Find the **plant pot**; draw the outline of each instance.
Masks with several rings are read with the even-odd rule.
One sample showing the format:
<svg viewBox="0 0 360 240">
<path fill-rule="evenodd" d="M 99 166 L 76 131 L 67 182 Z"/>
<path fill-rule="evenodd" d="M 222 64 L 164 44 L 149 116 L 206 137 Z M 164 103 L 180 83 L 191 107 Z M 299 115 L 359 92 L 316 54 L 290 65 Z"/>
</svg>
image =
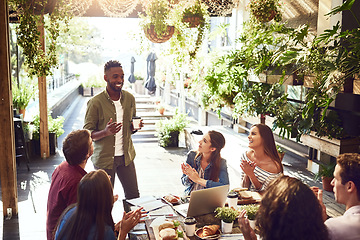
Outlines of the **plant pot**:
<svg viewBox="0 0 360 240">
<path fill-rule="evenodd" d="M 190 16 L 183 17 L 182 22 L 185 23 L 189 23 L 189 28 L 194 28 L 200 25 L 203 20 L 204 20 L 202 16 L 194 15 Z"/>
<path fill-rule="evenodd" d="M 163 43 L 167 41 L 173 36 L 175 28 L 173 27 L 175 26 L 167 26 L 167 31 L 161 36 L 156 33 L 154 25 L 150 25 L 144 28 L 145 35 L 151 42 L 158 43 Z"/>
<path fill-rule="evenodd" d="M 248 222 L 249 220 L 249 224 L 252 229 L 255 230 L 255 220 L 250 220 L 249 218 Z"/>
<path fill-rule="evenodd" d="M 27 110 L 23 109 L 19 109 L 19 113 L 23 115 L 23 120 L 25 117 L 25 111 Z"/>
<path fill-rule="evenodd" d="M 285 152 L 282 153 L 278 152 L 279 157 L 281 161 L 283 160 L 285 153 Z"/>
<path fill-rule="evenodd" d="M 275 16 L 276 14 L 277 13 L 273 10 L 272 10 L 270 15 L 269 16 L 265 16 L 265 14 L 261 12 L 255 12 L 254 15 L 258 21 L 263 22 L 263 23 L 271 21 Z"/>
<path fill-rule="evenodd" d="M 222 220 L 221 221 L 221 229 L 224 234 L 227 234 L 232 233 L 233 222 L 229 223 L 227 223 Z"/>
<path fill-rule="evenodd" d="M 169 145 L 168 143 L 167 147 L 178 147 L 179 143 L 178 145 L 179 141 L 179 132 L 177 131 L 175 132 L 171 132 L 170 134 Z"/>
<path fill-rule="evenodd" d="M 333 178 L 334 177 L 323 177 L 325 176 L 322 177 L 323 189 L 326 191 L 333 192 L 333 185 L 332 187 L 331 182 Z"/>
<path fill-rule="evenodd" d="M 162 115 L 164 114 L 165 108 L 161 106 L 158 108 L 159 113 Z"/>
<path fill-rule="evenodd" d="M 49 132 L 49 141 L 50 155 L 54 155 L 56 153 L 57 143 L 57 138 L 55 133 L 53 133 Z M 36 151 L 34 151 L 37 156 L 41 156 L 40 149 L 40 140 L 38 139 L 33 139 L 32 142 L 33 142 L 33 146 L 35 150 Z"/>
</svg>

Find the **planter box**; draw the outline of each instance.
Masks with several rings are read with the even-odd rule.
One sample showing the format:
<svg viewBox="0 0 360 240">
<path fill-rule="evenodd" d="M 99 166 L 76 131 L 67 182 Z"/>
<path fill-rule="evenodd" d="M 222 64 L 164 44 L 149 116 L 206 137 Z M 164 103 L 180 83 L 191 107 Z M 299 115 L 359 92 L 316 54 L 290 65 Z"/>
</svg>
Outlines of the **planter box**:
<svg viewBox="0 0 360 240">
<path fill-rule="evenodd" d="M 99 93 L 105 89 L 102 87 L 84 87 L 80 86 L 79 89 L 79 94 L 81 94 L 83 96 L 88 97 L 93 96 Z"/>
<path fill-rule="evenodd" d="M 50 155 L 54 155 L 56 152 L 57 146 L 58 146 L 57 142 L 57 138 L 55 133 L 49 133 L 49 141 Z M 35 155 L 40 156 L 41 156 L 40 151 L 40 140 L 35 140 L 33 139 L 31 144 L 33 148 Z"/>
<path fill-rule="evenodd" d="M 259 76 L 254 75 L 256 74 L 251 73 L 250 75 L 249 73 L 249 81 L 256 82 L 258 82 L 272 84 L 278 83 L 279 81 L 283 76 L 281 75 L 266 73 L 260 73 Z M 303 85 L 303 83 L 302 81 L 298 81 L 295 75 L 293 74 L 289 75 L 285 75 L 283 84 L 286 85 L 295 85 L 293 86 L 299 85 Z"/>
<path fill-rule="evenodd" d="M 335 157 L 342 153 L 353 152 L 359 152 L 360 140 L 359 138 L 337 139 L 330 139 L 326 137 L 316 137 L 314 131 L 313 133 L 312 131 L 310 135 L 302 135 L 300 140 L 302 141 L 305 146 L 311 147 L 329 155 Z"/>
</svg>

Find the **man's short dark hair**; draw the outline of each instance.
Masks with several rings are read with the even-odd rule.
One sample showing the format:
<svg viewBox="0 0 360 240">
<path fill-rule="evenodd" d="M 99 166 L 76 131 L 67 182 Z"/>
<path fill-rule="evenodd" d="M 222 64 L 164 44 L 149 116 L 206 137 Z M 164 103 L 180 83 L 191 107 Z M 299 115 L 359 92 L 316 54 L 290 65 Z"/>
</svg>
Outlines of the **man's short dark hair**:
<svg viewBox="0 0 360 240">
<path fill-rule="evenodd" d="M 122 69 L 122 66 L 120 62 L 116 60 L 111 60 L 107 62 L 104 66 L 104 73 L 111 68 L 116 67 L 121 67 Z"/>
<path fill-rule="evenodd" d="M 87 129 L 83 129 L 81 130 L 75 130 L 68 134 L 64 140 L 63 143 L 63 151 L 66 161 L 71 165 L 79 165 L 85 160 L 90 149 L 89 139 L 91 136 L 90 131 L 86 130 Z"/>
<path fill-rule="evenodd" d="M 340 172 L 341 182 L 343 185 L 350 181 L 352 181 L 355 185 L 357 189 L 358 197 L 359 200 L 360 198 L 360 154 L 356 153 L 346 153 L 339 155 L 337 158 L 337 164 L 341 167 Z"/>
</svg>

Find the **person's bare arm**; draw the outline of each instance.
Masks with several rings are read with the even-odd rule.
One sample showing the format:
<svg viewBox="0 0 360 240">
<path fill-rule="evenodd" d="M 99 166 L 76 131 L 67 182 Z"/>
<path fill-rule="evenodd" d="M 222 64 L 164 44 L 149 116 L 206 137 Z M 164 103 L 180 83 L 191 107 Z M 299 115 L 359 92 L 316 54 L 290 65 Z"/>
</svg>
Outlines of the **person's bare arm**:
<svg viewBox="0 0 360 240">
<path fill-rule="evenodd" d="M 97 131 L 93 131 L 91 134 L 93 141 L 96 141 L 108 136 L 113 135 L 120 131 L 122 126 L 122 123 L 118 123 L 114 122 L 113 121 L 111 117 L 110 119 L 105 128 L 105 129 Z"/>
</svg>

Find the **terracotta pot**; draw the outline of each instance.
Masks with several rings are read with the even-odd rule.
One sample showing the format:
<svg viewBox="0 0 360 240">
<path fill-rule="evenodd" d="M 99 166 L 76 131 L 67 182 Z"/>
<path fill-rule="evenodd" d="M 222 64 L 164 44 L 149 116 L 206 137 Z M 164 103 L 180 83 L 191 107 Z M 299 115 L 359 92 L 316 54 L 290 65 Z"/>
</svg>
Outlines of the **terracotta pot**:
<svg viewBox="0 0 360 240">
<path fill-rule="evenodd" d="M 162 115 L 164 114 L 165 108 L 161 106 L 158 108 L 159 113 Z"/>
<path fill-rule="evenodd" d="M 333 178 L 334 177 L 323 177 L 325 176 L 322 177 L 323 189 L 326 191 L 333 192 L 333 185 L 332 187 L 331 182 Z"/>
<path fill-rule="evenodd" d="M 19 109 L 19 113 L 23 115 L 23 120 L 25 117 L 25 109 Z"/>
<path fill-rule="evenodd" d="M 286 152 L 280 153 L 278 152 L 279 157 L 281 161 L 283 160 L 285 153 Z"/>
<path fill-rule="evenodd" d="M 155 43 L 163 43 L 167 41 L 173 36 L 175 28 L 173 27 L 175 26 L 167 26 L 167 32 L 160 36 L 155 32 L 154 25 L 149 25 L 149 26 L 144 28 L 145 36 L 151 41 Z"/>
</svg>

